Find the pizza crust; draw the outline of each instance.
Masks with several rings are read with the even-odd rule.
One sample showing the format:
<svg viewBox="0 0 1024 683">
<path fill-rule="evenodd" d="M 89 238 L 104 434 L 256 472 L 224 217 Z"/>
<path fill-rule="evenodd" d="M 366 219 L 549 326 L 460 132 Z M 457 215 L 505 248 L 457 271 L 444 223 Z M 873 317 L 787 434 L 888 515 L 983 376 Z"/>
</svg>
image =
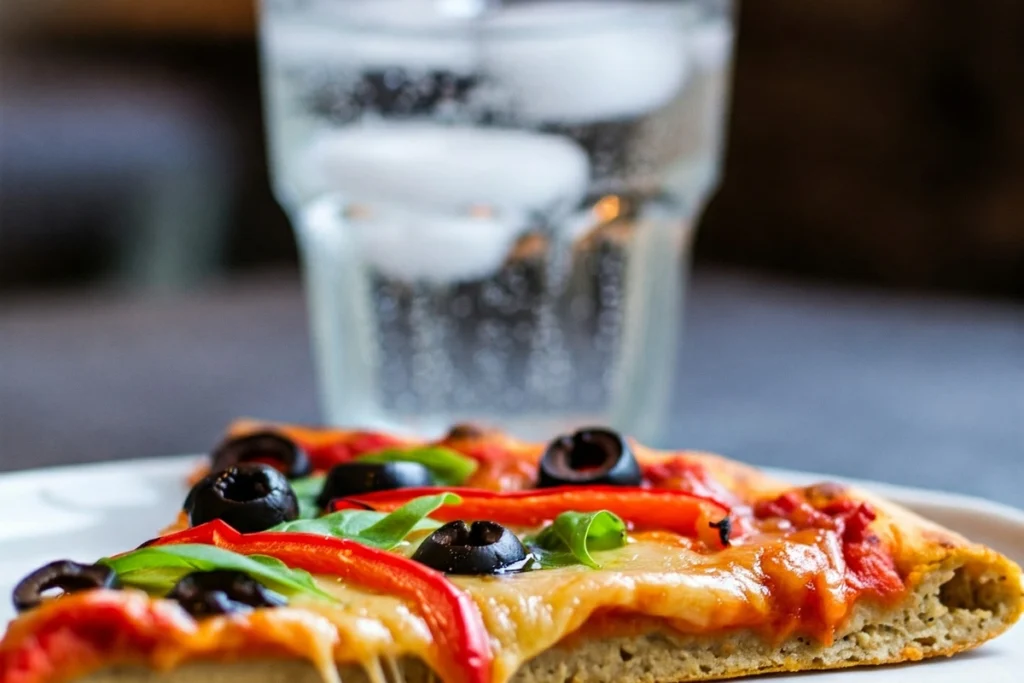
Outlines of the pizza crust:
<svg viewBox="0 0 1024 683">
<path fill-rule="evenodd" d="M 1006 630 L 1020 614 L 1024 588 L 1012 563 L 974 564 L 950 560 L 929 573 L 898 607 L 886 610 L 870 605 L 858 605 L 848 626 L 832 645 L 824 646 L 799 636 L 777 645 L 765 641 L 760 635 L 747 631 L 711 636 L 687 636 L 658 631 L 637 635 L 587 640 L 574 638 L 535 657 L 520 668 L 511 683 L 672 683 L 718 679 L 774 672 L 843 668 L 861 665 L 895 663 L 949 655 L 974 647 Z M 135 667 L 114 668 L 80 679 L 80 683 L 321 683 L 321 676 L 311 664 L 293 660 L 188 664 L 163 674 Z M 396 681 L 389 677 L 375 681 L 359 666 L 341 665 L 338 670 L 343 683 L 433 683 L 437 680 L 419 660 L 400 661 L 402 676 Z"/>
</svg>

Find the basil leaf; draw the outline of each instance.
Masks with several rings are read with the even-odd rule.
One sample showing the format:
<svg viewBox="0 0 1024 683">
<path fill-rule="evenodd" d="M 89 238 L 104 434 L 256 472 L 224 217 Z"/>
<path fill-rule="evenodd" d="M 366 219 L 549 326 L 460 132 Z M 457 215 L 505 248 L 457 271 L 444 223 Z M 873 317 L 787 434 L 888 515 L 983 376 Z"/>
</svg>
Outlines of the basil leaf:
<svg viewBox="0 0 1024 683">
<path fill-rule="evenodd" d="M 623 520 L 616 515 L 606 510 L 588 513 L 564 512 L 557 516 L 553 523 L 541 530 L 532 540 L 536 555 L 542 565 L 561 566 L 574 563 L 570 559 L 594 569 L 600 568 L 600 564 L 591 556 L 592 551 L 609 550 L 625 545 L 627 528 Z"/>
<path fill-rule="evenodd" d="M 343 510 L 312 519 L 299 519 L 288 522 L 284 522 L 267 530 L 273 532 L 297 532 L 353 539 L 366 529 L 387 516 L 387 513 L 368 510 Z M 420 520 L 425 528 L 430 528 L 433 523 L 429 520 Z"/>
<path fill-rule="evenodd" d="M 299 504 L 299 517 L 303 519 L 309 519 L 317 517 L 320 513 L 317 499 L 323 488 L 325 481 L 325 475 L 319 475 L 296 479 L 290 482 L 291 487 L 295 494 Z"/>
<path fill-rule="evenodd" d="M 330 600 L 335 599 L 318 587 L 310 574 L 302 570 L 291 568 L 276 558 L 256 555 L 246 556 L 213 546 L 201 544 L 182 544 L 142 548 L 120 556 L 101 559 L 99 563 L 108 566 L 116 573 L 121 584 L 137 588 L 159 595 L 166 595 L 181 578 L 194 571 L 233 570 L 242 572 L 273 590 L 287 595 L 304 594 Z"/>
<path fill-rule="evenodd" d="M 315 519 L 302 519 L 282 523 L 268 530 L 274 532 L 300 532 L 351 539 L 375 547 L 387 550 L 395 547 L 412 531 L 437 529 L 442 524 L 427 517 L 445 504 L 457 504 L 462 501 L 457 495 L 448 493 L 417 497 L 390 513 L 386 513 L 367 510 L 344 510 L 328 514 Z"/>
<path fill-rule="evenodd" d="M 473 459 L 447 448 L 438 446 L 405 449 L 393 448 L 365 454 L 354 459 L 358 462 L 381 463 L 403 461 L 419 463 L 427 468 L 440 486 L 457 486 L 465 482 L 478 469 L 478 463 Z"/>
<path fill-rule="evenodd" d="M 370 545 L 385 549 L 393 548 L 405 538 L 421 521 L 443 505 L 450 504 L 458 504 L 462 502 L 460 497 L 451 493 L 443 493 L 438 495 L 424 496 L 412 500 L 395 510 L 360 533 L 358 539 Z M 441 524 L 436 523 L 435 528 Z"/>
<path fill-rule="evenodd" d="M 162 596 L 167 594 L 179 580 L 192 571 L 200 571 L 186 566 L 176 566 L 154 566 L 149 568 L 126 571 L 115 569 L 121 584 L 143 590 L 149 593 Z M 109 564 L 105 560 L 101 560 L 99 564 Z"/>
</svg>

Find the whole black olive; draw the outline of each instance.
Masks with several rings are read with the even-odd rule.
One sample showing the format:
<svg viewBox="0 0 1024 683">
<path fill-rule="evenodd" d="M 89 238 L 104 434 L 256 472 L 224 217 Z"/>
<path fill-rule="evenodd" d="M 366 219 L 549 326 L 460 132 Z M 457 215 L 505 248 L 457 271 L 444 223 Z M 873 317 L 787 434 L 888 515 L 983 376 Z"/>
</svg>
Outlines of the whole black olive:
<svg viewBox="0 0 1024 683">
<path fill-rule="evenodd" d="M 257 463 L 247 463 L 231 466 L 221 471 L 211 473 L 198 482 L 189 493 L 184 506 L 193 527 L 215 519 L 221 519 L 236 530 L 243 533 L 262 531 L 283 522 L 297 519 L 299 512 L 298 502 L 295 494 L 284 475 L 271 466 Z"/>
<path fill-rule="evenodd" d="M 407 461 L 396 461 L 383 463 L 370 463 L 352 462 L 336 465 L 329 472 L 317 501 L 320 508 L 326 508 L 332 500 L 375 491 L 414 487 L 433 486 L 435 482 L 429 470 L 421 464 Z"/>
<path fill-rule="evenodd" d="M 192 572 L 180 580 L 165 597 L 176 601 L 190 614 L 197 617 L 244 612 L 256 607 L 277 607 L 287 604 L 287 600 L 279 594 L 270 590 L 243 572 L 232 570 L 215 570 L 203 572 Z"/>
<path fill-rule="evenodd" d="M 639 486 L 642 481 L 642 472 L 625 438 L 615 432 L 598 428 L 590 428 L 577 431 L 573 436 L 561 436 L 550 443 L 541 460 L 537 488 L 570 485 L 600 485 Z"/>
<path fill-rule="evenodd" d="M 247 462 L 261 462 L 273 465 L 290 479 L 308 476 L 312 471 L 312 465 L 308 455 L 302 447 L 287 437 L 275 432 L 259 432 L 238 437 L 230 438 L 220 444 L 211 454 L 212 470 L 218 471 L 231 466 Z"/>
<path fill-rule="evenodd" d="M 469 525 L 459 520 L 445 524 L 426 537 L 413 555 L 412 559 L 440 571 L 451 574 L 498 574 L 522 569 L 530 559 L 524 546 L 514 534 L 499 524 L 489 521 L 476 521 Z"/>
<path fill-rule="evenodd" d="M 99 588 L 116 588 L 118 584 L 115 572 L 107 566 L 82 564 L 67 560 L 60 560 L 48 564 L 34 571 L 19 582 L 13 592 L 13 603 L 16 610 L 20 612 L 38 607 L 44 599 L 43 592 L 59 587 L 65 594 Z"/>
</svg>

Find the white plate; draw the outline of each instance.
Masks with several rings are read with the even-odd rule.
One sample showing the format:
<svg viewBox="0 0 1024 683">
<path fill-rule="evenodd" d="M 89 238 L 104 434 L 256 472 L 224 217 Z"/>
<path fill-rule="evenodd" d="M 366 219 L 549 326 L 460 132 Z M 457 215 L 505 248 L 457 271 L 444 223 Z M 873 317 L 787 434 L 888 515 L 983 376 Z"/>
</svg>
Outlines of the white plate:
<svg viewBox="0 0 1024 683">
<path fill-rule="evenodd" d="M 185 476 L 198 457 L 191 456 L 28 471 L 0 476 L 0 576 L 0 624 L 14 616 L 7 597 L 16 581 L 33 568 L 60 557 L 88 561 L 134 546 L 152 537 L 175 516 L 185 495 Z M 935 660 L 911 666 L 883 667 L 769 678 L 772 683 L 799 681 L 818 683 L 913 683 L 961 683 L 968 680 L 996 683 L 1019 681 L 1024 665 L 1024 625 L 1018 625 L 1009 633 L 971 653 L 944 660 Z M 1020 563 L 1024 563 L 1024 511 L 969 497 L 866 482 L 857 482 L 972 538 L 1001 550 Z M 798 483 L 820 481 L 828 476 L 773 470 L 776 476 Z"/>
</svg>

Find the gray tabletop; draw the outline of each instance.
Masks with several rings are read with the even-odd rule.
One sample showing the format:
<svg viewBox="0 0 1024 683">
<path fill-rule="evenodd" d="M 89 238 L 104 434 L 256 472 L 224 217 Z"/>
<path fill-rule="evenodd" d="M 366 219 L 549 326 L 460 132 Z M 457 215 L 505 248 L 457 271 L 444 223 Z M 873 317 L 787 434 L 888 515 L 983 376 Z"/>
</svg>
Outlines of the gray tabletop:
<svg viewBox="0 0 1024 683">
<path fill-rule="evenodd" d="M 691 289 L 670 440 L 672 445 L 714 450 L 758 464 L 796 468 L 976 494 L 1024 508 L 1024 306 L 909 296 L 784 283 L 735 273 L 699 272 Z M 302 293 L 295 277 L 284 274 L 233 281 L 196 295 L 157 299 L 102 294 L 36 295 L 0 300 L 0 470 L 207 450 L 227 422 L 240 414 L 314 423 L 318 416 Z"/>
</svg>

